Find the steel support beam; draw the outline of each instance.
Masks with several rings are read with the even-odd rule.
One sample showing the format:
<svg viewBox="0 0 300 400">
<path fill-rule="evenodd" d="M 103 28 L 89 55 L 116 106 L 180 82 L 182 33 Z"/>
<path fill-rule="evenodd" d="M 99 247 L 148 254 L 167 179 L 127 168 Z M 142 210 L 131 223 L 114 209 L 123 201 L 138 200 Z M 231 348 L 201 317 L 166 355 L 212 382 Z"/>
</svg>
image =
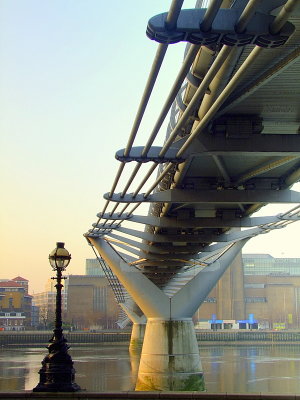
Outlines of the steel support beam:
<svg viewBox="0 0 300 400">
<path fill-rule="evenodd" d="M 169 243 L 178 244 L 212 242 L 227 242 L 233 240 L 237 240 L 241 237 L 257 235 L 261 232 L 261 228 L 254 228 L 236 232 L 235 229 L 232 233 L 220 234 L 214 234 L 210 232 L 205 232 L 201 234 L 200 232 L 196 231 L 195 234 L 178 234 L 172 233 L 158 234 L 160 233 L 154 234 L 121 227 L 119 227 L 118 231 L 152 243 Z M 121 239 L 125 242 L 129 239 L 115 234 L 108 234 L 107 236 L 116 238 Z"/>
<path fill-rule="evenodd" d="M 122 197 L 118 194 L 114 194 L 110 199 L 108 192 L 103 197 L 115 202 L 132 203 L 150 202 L 165 203 L 191 203 L 230 204 L 243 203 L 241 204 L 262 203 L 268 203 L 272 204 L 281 203 L 300 203 L 300 193 L 292 190 L 239 190 L 235 189 L 213 190 L 204 190 L 206 191 L 195 190 L 169 189 L 161 192 L 157 192 L 145 198 L 143 194 L 137 195 L 134 198 L 129 194 Z"/>
<path fill-rule="evenodd" d="M 171 304 L 173 310 L 172 313 L 173 317 L 189 316 L 192 317 L 202 303 L 224 273 L 232 263 L 248 240 L 249 239 L 244 239 L 232 245 L 225 253 L 220 256 L 220 258 L 202 270 L 198 272 L 198 274 L 173 296 Z"/>
<path fill-rule="evenodd" d="M 201 143 L 199 140 L 195 140 L 193 147 L 189 148 L 183 157 L 201 155 L 231 155 L 264 156 L 268 157 L 277 156 L 299 156 L 300 152 L 300 135 L 276 134 L 253 134 L 242 139 L 236 138 L 229 138 L 224 135 L 217 136 L 215 135 L 205 135 L 201 136 Z M 182 139 L 173 145 L 179 148 L 186 141 Z"/>
<path fill-rule="evenodd" d="M 260 225 L 277 222 L 289 218 L 282 218 L 280 216 L 251 217 L 239 218 L 241 217 L 231 218 L 223 218 L 219 217 L 209 218 L 202 218 L 192 217 L 188 219 L 184 219 L 167 217 L 156 217 L 149 215 L 148 216 L 134 215 L 129 216 L 125 215 L 120 216 L 117 214 L 110 215 L 106 214 L 102 217 L 113 221 L 124 220 L 145 225 L 161 228 L 179 228 L 183 229 L 196 228 L 216 228 L 237 227 L 235 228 L 244 227 L 254 227 Z M 94 224 L 94 228 L 102 228 L 103 224 Z M 120 225 L 114 224 L 112 228 L 116 228 Z"/>
<path fill-rule="evenodd" d="M 166 319 L 169 315 L 169 298 L 153 283 L 135 267 L 130 267 L 118 254 L 104 239 L 92 237 L 89 237 L 89 240 L 93 246 L 95 246 L 99 253 L 125 288 L 147 317 L 163 318 Z"/>
</svg>

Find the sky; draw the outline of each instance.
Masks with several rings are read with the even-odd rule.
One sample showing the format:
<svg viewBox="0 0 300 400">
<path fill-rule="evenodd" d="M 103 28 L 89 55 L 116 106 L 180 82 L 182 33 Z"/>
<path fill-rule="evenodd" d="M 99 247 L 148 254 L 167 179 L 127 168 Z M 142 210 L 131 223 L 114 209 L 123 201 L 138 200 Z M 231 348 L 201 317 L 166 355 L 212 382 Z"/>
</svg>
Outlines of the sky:
<svg viewBox="0 0 300 400">
<path fill-rule="evenodd" d="M 119 165 L 114 156 L 117 150 L 125 148 L 158 44 L 146 38 L 145 32 L 148 19 L 157 14 L 168 11 L 170 0 L 116 0 L 112 2 L 103 0 L 0 0 L 0 181 L 1 187 L 0 230 L 1 240 L 0 263 L 0 279 L 11 279 L 19 275 L 29 280 L 30 293 L 43 291 L 47 279 L 53 275 L 48 260 L 48 255 L 55 247 L 57 241 L 62 241 L 73 257 L 67 272 L 71 274 L 83 274 L 85 270 L 85 259 L 95 257 L 83 235 L 96 220 L 96 214 L 103 209 L 105 202 L 102 195 L 110 190 Z M 150 131 L 182 61 L 184 49 L 184 43 L 169 47 L 152 99 L 136 141 L 135 145 L 145 144 Z M 300 257 L 298 241 L 299 224 L 295 223 L 289 228 L 253 239 L 245 246 L 245 252 L 269 253 L 275 257 Z M 282 212 L 286 208 L 278 206 L 269 211 L 265 207 L 260 213 L 271 215 Z M 185 0 L 184 8 L 194 7 L 195 1 Z M 166 131 L 161 131 L 161 141 Z"/>
</svg>

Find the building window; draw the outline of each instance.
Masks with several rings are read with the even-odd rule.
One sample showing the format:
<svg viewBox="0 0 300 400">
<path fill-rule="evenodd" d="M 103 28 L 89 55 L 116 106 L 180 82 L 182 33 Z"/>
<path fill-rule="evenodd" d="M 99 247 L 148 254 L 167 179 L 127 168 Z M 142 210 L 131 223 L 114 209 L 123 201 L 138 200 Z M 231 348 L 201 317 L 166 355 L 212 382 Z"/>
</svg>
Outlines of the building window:
<svg viewBox="0 0 300 400">
<path fill-rule="evenodd" d="M 215 297 L 207 297 L 204 301 L 204 303 L 216 303 L 217 301 Z"/>
<path fill-rule="evenodd" d="M 245 297 L 245 303 L 266 303 L 267 301 L 266 297 Z"/>
<path fill-rule="evenodd" d="M 265 286 L 265 284 L 257 283 L 247 283 L 243 286 L 246 288 L 264 288 Z"/>
<path fill-rule="evenodd" d="M 93 290 L 93 310 L 95 311 L 99 311 L 106 312 L 107 306 L 106 301 L 107 303 L 107 288 L 105 287 L 94 287 Z"/>
</svg>

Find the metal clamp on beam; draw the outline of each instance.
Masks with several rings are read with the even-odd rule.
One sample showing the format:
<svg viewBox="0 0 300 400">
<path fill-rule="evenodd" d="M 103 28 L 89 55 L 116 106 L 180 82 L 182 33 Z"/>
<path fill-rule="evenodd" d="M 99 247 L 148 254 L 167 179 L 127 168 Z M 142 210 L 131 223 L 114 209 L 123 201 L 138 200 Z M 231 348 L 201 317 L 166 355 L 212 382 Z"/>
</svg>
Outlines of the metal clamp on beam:
<svg viewBox="0 0 300 400">
<path fill-rule="evenodd" d="M 109 227 L 106 226 L 105 223 L 93 223 L 92 225 L 93 227 L 101 230 L 101 232 L 109 232 L 119 227 L 119 224 L 115 224 L 109 225 Z"/>
<path fill-rule="evenodd" d="M 142 163 L 153 162 L 160 164 L 170 162 L 174 164 L 179 164 L 185 161 L 185 158 L 181 157 L 177 159 L 176 155 L 179 149 L 175 148 L 171 148 L 167 150 L 164 156 L 160 157 L 159 155 L 163 147 L 152 146 L 148 151 L 147 155 L 143 156 L 144 147 L 135 147 L 130 150 L 128 156 L 124 156 L 124 149 L 118 151 L 115 156 L 116 159 L 121 162 L 129 162 L 134 161 Z"/>
<path fill-rule="evenodd" d="M 127 220 L 132 218 L 132 215 L 131 215 L 127 213 L 122 213 L 121 215 L 118 213 L 113 214 L 107 213 L 101 214 L 103 213 L 98 213 L 97 216 L 98 218 L 110 220 L 118 220 L 122 221 Z"/>
<path fill-rule="evenodd" d="M 112 232 L 113 228 L 109 227 L 100 227 L 100 223 L 99 226 L 95 223 L 91 225 L 94 227 L 92 228 L 96 228 L 99 230 L 95 231 L 94 229 L 90 229 L 89 232 L 94 233 L 98 235 L 108 234 L 108 233 Z"/>
<path fill-rule="evenodd" d="M 201 25 L 203 21 L 206 9 L 190 9 L 186 10 L 181 10 L 177 22 L 176 29 L 168 31 L 166 21 L 168 13 L 164 13 L 154 16 L 149 20 L 146 33 L 149 38 L 160 43 L 171 44 L 183 41 L 198 45 L 210 45 L 214 43 L 221 43 L 230 46 L 244 46 L 250 44 L 255 44 L 261 47 L 268 48 L 278 47 L 284 45 L 285 43 L 293 33 L 295 29 L 294 25 L 289 22 L 286 22 L 280 32 L 274 35 L 270 34 L 269 26 L 276 17 L 256 12 L 247 25 L 247 27 L 243 33 L 237 33 L 235 27 L 239 19 L 241 11 L 236 9 L 220 9 L 215 18 L 209 31 L 205 31 L 201 30 Z"/>
<path fill-rule="evenodd" d="M 90 238 L 88 237 L 97 238 L 102 236 L 104 235 L 97 232 L 93 232 L 92 230 L 88 230 L 90 231 L 84 235 L 85 237 Z"/>
</svg>

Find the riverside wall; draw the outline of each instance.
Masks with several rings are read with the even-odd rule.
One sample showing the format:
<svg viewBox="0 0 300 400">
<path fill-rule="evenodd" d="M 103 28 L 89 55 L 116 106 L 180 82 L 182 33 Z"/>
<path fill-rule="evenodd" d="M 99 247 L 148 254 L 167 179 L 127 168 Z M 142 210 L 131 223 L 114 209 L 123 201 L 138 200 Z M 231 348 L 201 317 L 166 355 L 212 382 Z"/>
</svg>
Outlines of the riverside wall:
<svg viewBox="0 0 300 400">
<path fill-rule="evenodd" d="M 247 344 L 251 342 L 258 344 L 274 344 L 300 343 L 300 331 L 197 331 L 196 336 L 199 344 L 203 345 L 212 343 L 217 344 Z M 64 332 L 64 336 L 71 345 L 101 343 L 116 343 L 124 344 L 129 343 L 131 332 L 117 330 L 115 331 L 87 332 Z M 0 346 L 26 345 L 31 344 L 46 344 L 50 340 L 53 333 L 50 331 L 38 331 L 8 332 L 2 331 L 0 334 Z"/>
<path fill-rule="evenodd" d="M 28 399 L 59 400 L 63 400 L 67 399 L 71 400 L 104 400 L 102 399 L 111 400 L 119 400 L 123 399 L 132 400 L 156 400 L 160 399 L 169 400 L 247 400 L 300 400 L 300 395 L 262 394 L 264 393 L 254 394 L 249 393 L 245 394 L 233 394 L 227 393 L 217 394 L 201 392 L 134 392 L 104 392 L 100 393 L 88 392 L 62 393 L 22 392 L 24 393 L 0 393 L 0 400 L 24 400 Z"/>
</svg>

